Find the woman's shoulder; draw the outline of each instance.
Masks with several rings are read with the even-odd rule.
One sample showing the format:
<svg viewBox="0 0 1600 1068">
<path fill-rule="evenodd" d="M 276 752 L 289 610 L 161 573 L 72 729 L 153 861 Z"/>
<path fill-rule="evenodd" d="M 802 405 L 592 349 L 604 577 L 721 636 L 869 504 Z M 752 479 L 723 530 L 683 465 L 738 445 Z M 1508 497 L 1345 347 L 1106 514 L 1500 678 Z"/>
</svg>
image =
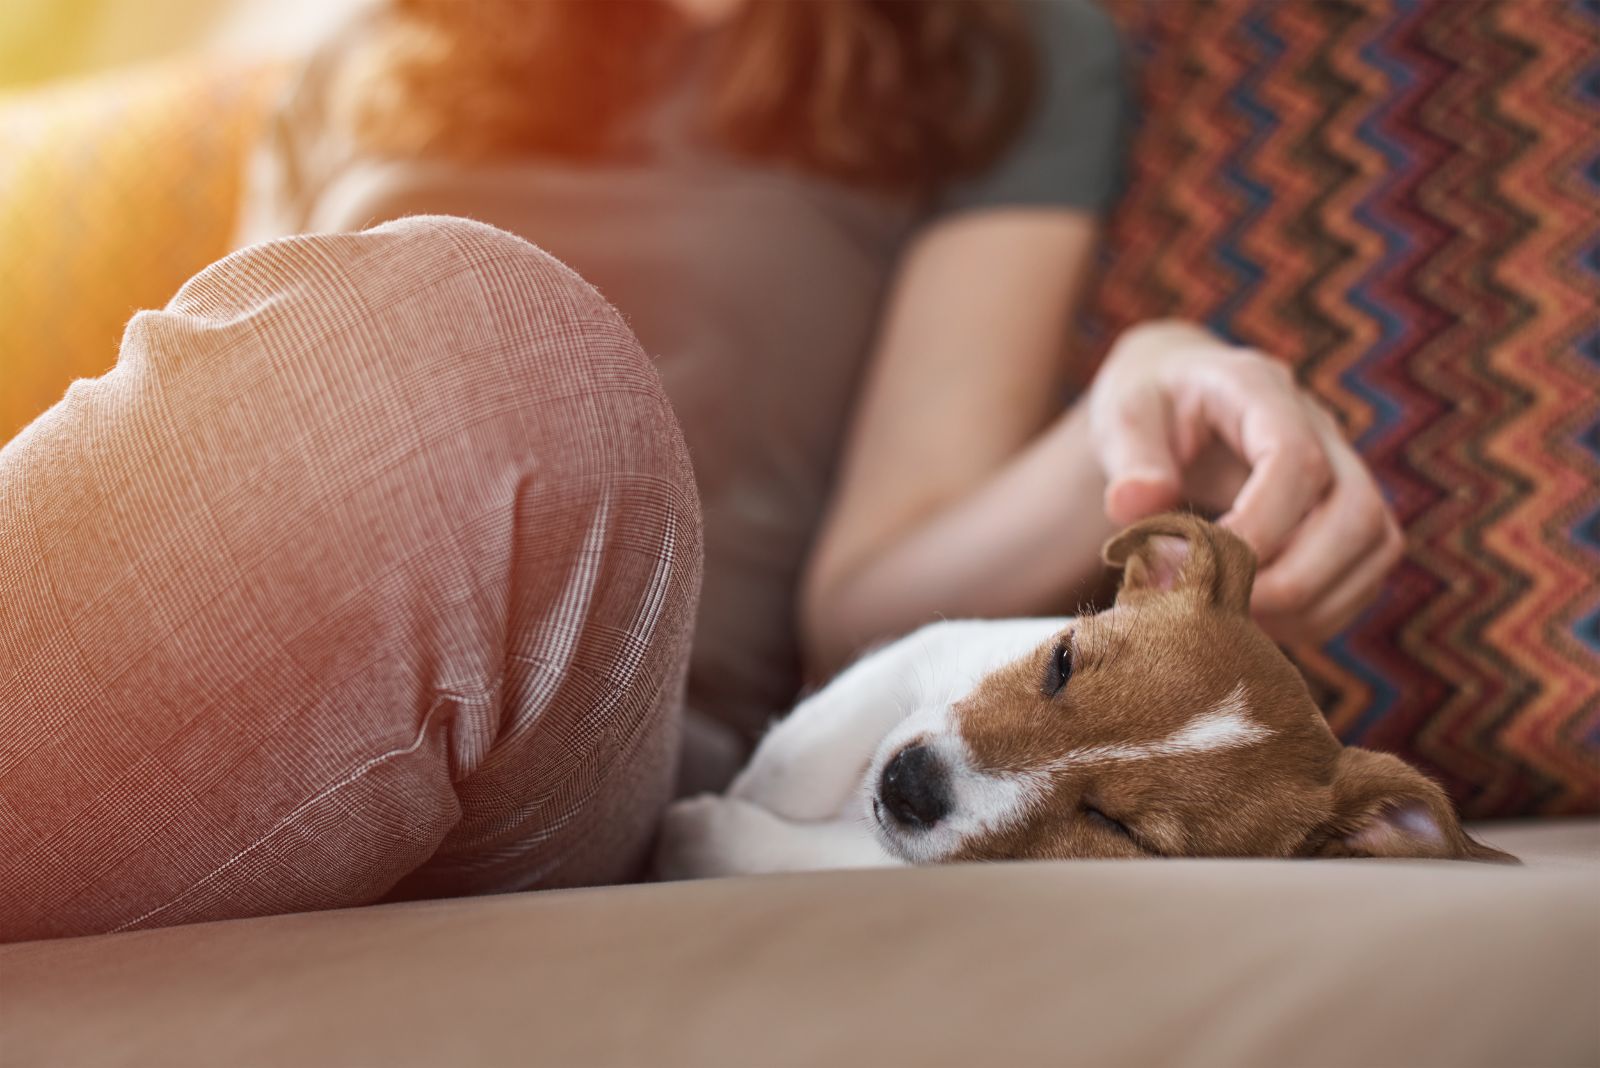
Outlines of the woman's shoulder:
<svg viewBox="0 0 1600 1068">
<path fill-rule="evenodd" d="M 945 211 L 1004 206 L 1054 206 L 1099 212 L 1110 206 L 1119 187 L 1126 129 L 1131 119 L 1130 92 L 1123 48 L 1114 20 L 1093 0 L 1021 0 L 1020 5 L 1035 45 L 1036 75 L 1030 114 L 1016 138 L 986 173 L 952 187 L 939 205 Z"/>
</svg>

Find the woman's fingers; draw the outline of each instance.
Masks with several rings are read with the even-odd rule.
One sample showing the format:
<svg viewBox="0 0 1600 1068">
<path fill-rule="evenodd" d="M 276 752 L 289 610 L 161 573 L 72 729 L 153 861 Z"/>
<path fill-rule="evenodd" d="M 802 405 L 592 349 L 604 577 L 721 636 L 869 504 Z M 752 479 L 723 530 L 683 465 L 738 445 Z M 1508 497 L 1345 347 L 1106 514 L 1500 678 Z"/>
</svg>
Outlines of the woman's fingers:
<svg viewBox="0 0 1600 1068">
<path fill-rule="evenodd" d="M 1306 633 L 1320 641 L 1343 632 L 1378 596 L 1387 578 L 1403 556 L 1404 538 L 1396 524 L 1366 560 L 1308 616 L 1305 623 Z"/>
<path fill-rule="evenodd" d="M 1290 378 L 1280 366 L 1258 357 L 1230 365 L 1227 376 L 1208 384 L 1204 414 L 1211 425 L 1249 467 L 1250 473 L 1228 511 L 1219 521 L 1250 544 L 1263 564 L 1275 558 L 1326 494 L 1334 475 L 1327 449 Z"/>
<path fill-rule="evenodd" d="M 1214 517 L 1224 514 L 1233 504 L 1250 473 L 1249 469 L 1224 442 L 1214 439 L 1198 449 L 1184 470 L 1184 490 L 1185 500 L 1204 515 Z"/>
<path fill-rule="evenodd" d="M 1403 550 L 1403 538 L 1397 526 L 1390 526 L 1389 530 L 1377 544 L 1371 547 L 1336 586 L 1307 610 L 1276 615 L 1258 614 L 1258 620 L 1272 637 L 1282 640 L 1301 639 L 1323 641 L 1344 631 L 1379 594 L 1387 577 L 1401 557 Z"/>
<path fill-rule="evenodd" d="M 1310 515 L 1302 530 L 1282 555 L 1259 572 L 1252 596 L 1252 611 L 1265 618 L 1291 617 L 1324 618 L 1330 614 L 1325 607 L 1337 593 L 1349 600 L 1352 582 L 1368 561 L 1382 557 L 1388 526 L 1380 501 L 1365 500 L 1360 490 L 1341 487 Z"/>
<path fill-rule="evenodd" d="M 1308 414 L 1323 441 L 1333 479 L 1333 489 L 1309 516 L 1283 552 L 1260 572 L 1255 585 L 1251 608 L 1264 620 L 1274 621 L 1273 630 L 1317 638 L 1327 637 L 1349 622 L 1378 593 L 1383 578 L 1397 561 L 1403 544 L 1399 527 L 1366 467 L 1326 415 L 1307 398 Z"/>
<path fill-rule="evenodd" d="M 1096 450 L 1107 480 L 1104 504 L 1106 514 L 1117 523 L 1128 523 L 1177 506 L 1181 499 L 1181 477 L 1171 441 L 1169 403 L 1164 392 L 1152 384 L 1142 384 L 1091 408 L 1091 422 Z"/>
<path fill-rule="evenodd" d="M 1194 331 L 1145 331 L 1112 354 L 1091 398 L 1093 444 L 1107 479 L 1105 506 L 1108 517 L 1124 524 L 1179 504 L 1186 490 L 1192 503 L 1228 502 L 1220 521 L 1249 543 L 1262 563 L 1252 598 L 1252 611 L 1274 635 L 1324 637 L 1347 624 L 1374 596 L 1403 549 L 1399 529 L 1369 471 L 1329 415 L 1298 387 L 1286 366 L 1257 352 L 1229 347 Z M 1220 442 L 1236 458 L 1231 465 L 1216 447 Z"/>
</svg>

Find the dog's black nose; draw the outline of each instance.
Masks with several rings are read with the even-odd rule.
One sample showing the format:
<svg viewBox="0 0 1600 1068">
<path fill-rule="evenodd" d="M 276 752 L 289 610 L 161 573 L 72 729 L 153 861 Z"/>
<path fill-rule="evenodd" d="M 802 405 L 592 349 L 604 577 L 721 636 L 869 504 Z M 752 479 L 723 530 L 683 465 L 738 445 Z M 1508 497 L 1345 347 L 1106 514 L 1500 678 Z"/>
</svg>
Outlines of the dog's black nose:
<svg viewBox="0 0 1600 1068">
<path fill-rule="evenodd" d="M 890 760 L 883 770 L 878 788 L 880 800 L 895 821 L 902 825 L 920 829 L 931 828 L 948 814 L 951 806 L 948 779 L 943 765 L 929 748 L 921 744 L 910 746 L 902 750 Z"/>
</svg>

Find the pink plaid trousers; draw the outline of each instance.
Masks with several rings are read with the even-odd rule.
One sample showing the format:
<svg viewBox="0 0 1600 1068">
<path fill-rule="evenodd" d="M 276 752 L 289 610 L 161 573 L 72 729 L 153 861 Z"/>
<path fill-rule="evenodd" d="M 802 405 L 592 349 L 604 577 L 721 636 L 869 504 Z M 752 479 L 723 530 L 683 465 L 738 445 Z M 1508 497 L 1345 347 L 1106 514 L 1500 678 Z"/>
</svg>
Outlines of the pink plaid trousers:
<svg viewBox="0 0 1600 1068">
<path fill-rule="evenodd" d="M 410 898 L 618 881 L 638 872 L 674 774 L 684 679 L 701 567 L 698 499 L 683 440 L 654 370 L 617 312 L 571 270 L 517 237 L 465 220 L 419 216 L 356 234 L 295 237 L 243 250 L 201 272 L 161 311 L 134 316 L 112 372 L 80 383 L 0 453 L 0 941 L 36 939 Z"/>
</svg>

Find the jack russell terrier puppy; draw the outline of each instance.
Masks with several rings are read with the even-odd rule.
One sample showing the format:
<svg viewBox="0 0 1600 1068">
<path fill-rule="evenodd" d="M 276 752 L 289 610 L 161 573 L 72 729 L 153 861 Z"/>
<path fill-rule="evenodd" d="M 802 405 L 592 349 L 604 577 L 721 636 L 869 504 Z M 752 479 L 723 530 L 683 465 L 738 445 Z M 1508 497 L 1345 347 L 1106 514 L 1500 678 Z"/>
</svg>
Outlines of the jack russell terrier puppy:
<svg viewBox="0 0 1600 1068">
<path fill-rule="evenodd" d="M 727 794 L 678 801 L 664 815 L 657 855 L 658 875 L 672 879 L 796 870 L 978 860 L 1150 857 L 1416 857 L 1517 863 L 1514 857 L 1469 838 L 1440 787 L 1394 756 L 1341 745 L 1330 731 L 1295 667 L 1247 615 L 1256 558 L 1240 538 L 1197 517 L 1172 513 L 1133 525 L 1105 545 L 1104 560 L 1123 574 L 1113 608 L 1077 618 L 935 623 L 862 658 L 768 732 Z"/>
</svg>

